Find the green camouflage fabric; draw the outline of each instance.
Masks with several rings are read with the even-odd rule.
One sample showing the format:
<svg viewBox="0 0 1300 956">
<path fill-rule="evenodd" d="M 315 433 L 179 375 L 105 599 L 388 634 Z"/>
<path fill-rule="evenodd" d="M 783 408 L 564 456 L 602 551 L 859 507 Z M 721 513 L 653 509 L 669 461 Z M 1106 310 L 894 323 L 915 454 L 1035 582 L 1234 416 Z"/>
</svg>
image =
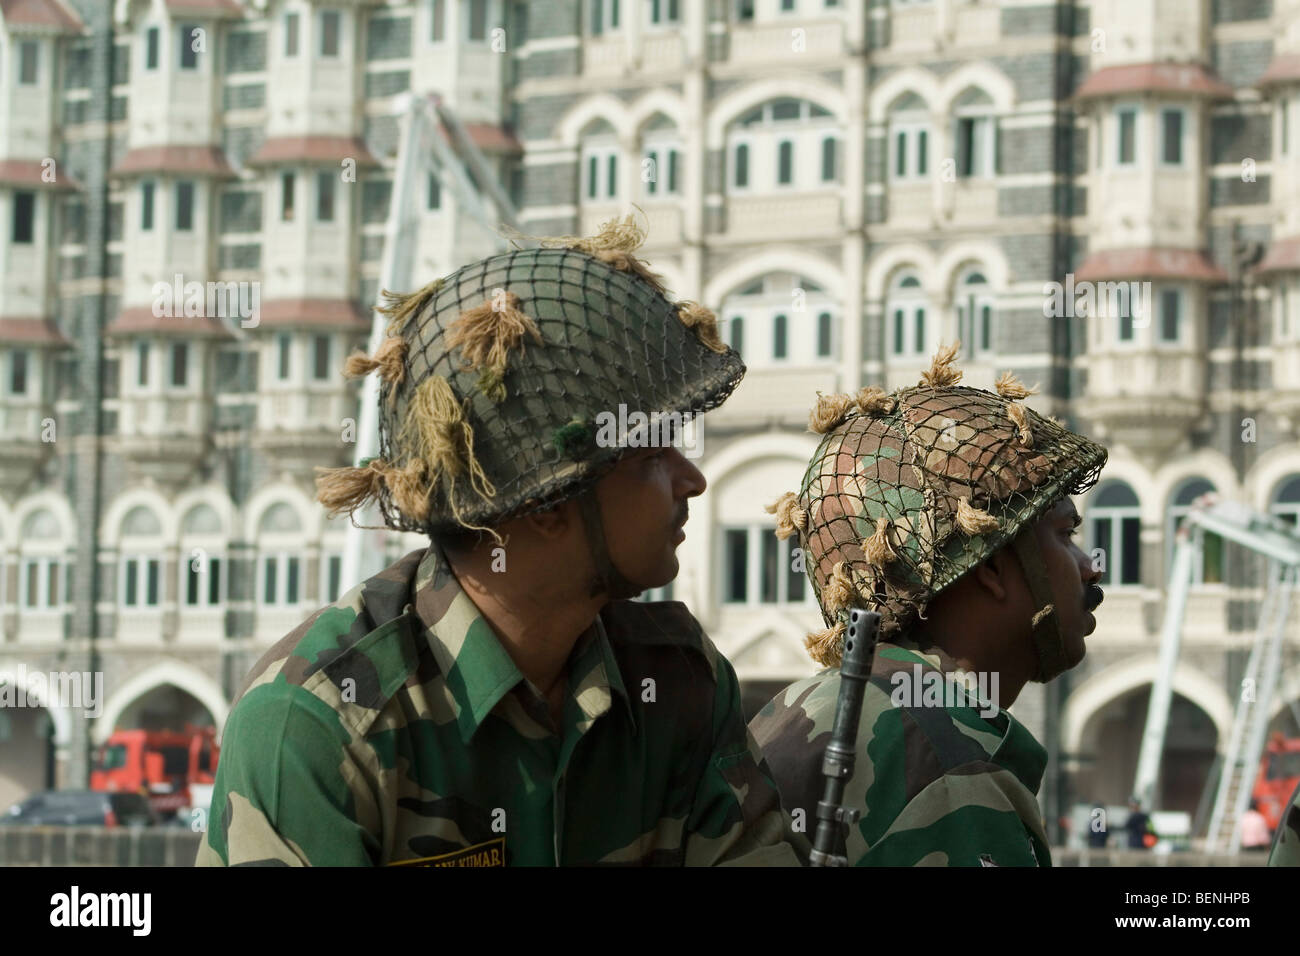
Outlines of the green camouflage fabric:
<svg viewBox="0 0 1300 956">
<path fill-rule="evenodd" d="M 1300 866 L 1300 786 L 1297 786 L 1291 797 L 1287 808 L 1283 811 L 1268 861 L 1268 866 L 1289 867 Z"/>
<path fill-rule="evenodd" d="M 1007 712 L 983 701 L 959 682 L 971 679 L 943 652 L 886 642 L 877 644 L 865 694 L 856 747 L 854 772 L 845 789 L 844 806 L 858 809 L 862 818 L 849 832 L 846 858 L 855 866 L 1051 866 L 1051 858 L 1036 796 L 1046 764 L 1047 753 L 1027 729 Z M 838 669 L 827 669 L 780 692 L 749 724 L 780 790 L 785 811 L 813 828 L 817 803 L 823 793 L 822 756 L 830 738 L 841 680 Z M 913 686 L 918 695 L 932 682 L 945 681 L 953 689 L 894 706 L 903 686 Z"/>
<path fill-rule="evenodd" d="M 561 728 L 554 729 L 545 699 L 526 681 L 451 571 L 442 550 L 415 551 L 317 613 L 273 647 L 251 671 L 226 724 L 207 835 L 197 865 L 798 865 L 772 781 L 742 720 L 737 678 L 682 603 L 610 602 L 573 648 Z"/>
</svg>

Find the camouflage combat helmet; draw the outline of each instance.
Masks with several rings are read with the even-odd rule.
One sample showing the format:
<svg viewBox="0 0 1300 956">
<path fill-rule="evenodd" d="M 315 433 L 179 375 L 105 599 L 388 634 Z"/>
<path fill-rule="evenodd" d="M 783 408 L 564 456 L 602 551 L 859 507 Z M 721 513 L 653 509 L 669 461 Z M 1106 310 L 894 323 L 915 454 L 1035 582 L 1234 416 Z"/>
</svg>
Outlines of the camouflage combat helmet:
<svg viewBox="0 0 1300 956">
<path fill-rule="evenodd" d="M 807 648 L 818 663 L 838 666 L 850 606 L 879 611 L 881 639 L 899 638 L 937 595 L 1009 542 L 1023 566 L 1037 610 L 1032 623 L 1040 667 L 1037 680 L 1046 681 L 1066 670 L 1064 648 L 1046 572 L 1031 525 L 1064 496 L 1082 493 L 1095 484 L 1108 455 L 1103 447 L 1028 408 L 1020 401 L 1032 392 L 1007 371 L 996 383 L 997 393 L 956 385 L 963 373 L 952 366 L 959 343 L 939 350 L 920 384 L 888 394 L 874 385 L 851 395 L 820 396 L 810 416 L 810 430 L 824 435 L 804 476 L 799 494 L 787 493 L 766 509 L 777 516 L 777 537 L 796 535 L 807 557 L 806 568 L 828 629 L 808 637 Z"/>
<path fill-rule="evenodd" d="M 609 442 L 596 421 L 603 412 L 617 416 L 620 405 L 674 422 L 721 405 L 746 372 L 738 353 L 720 341 L 713 312 L 691 301 L 669 302 L 661 278 L 631 254 L 645 239 L 631 215 L 605 223 L 597 236 L 540 238 L 542 248 L 518 249 L 477 261 L 404 297 L 387 292 L 388 335 L 373 357 L 353 355 L 344 372 L 351 377 L 375 371 L 380 375 L 380 455 L 358 468 L 318 469 L 318 498 L 335 515 L 377 501 L 387 527 L 437 536 L 474 528 L 500 539 L 491 526 L 577 497 L 605 589 L 621 597 L 636 592 L 609 562 L 593 488 L 626 451 L 623 441 Z"/>
</svg>

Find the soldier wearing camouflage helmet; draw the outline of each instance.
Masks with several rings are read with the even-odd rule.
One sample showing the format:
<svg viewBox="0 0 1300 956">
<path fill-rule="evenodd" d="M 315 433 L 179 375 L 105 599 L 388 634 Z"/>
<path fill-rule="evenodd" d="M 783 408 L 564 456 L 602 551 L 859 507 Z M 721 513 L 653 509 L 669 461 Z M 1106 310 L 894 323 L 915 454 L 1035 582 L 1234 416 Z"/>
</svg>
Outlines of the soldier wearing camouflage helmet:
<svg viewBox="0 0 1300 956">
<path fill-rule="evenodd" d="M 476 262 L 408 296 L 390 296 L 388 337 L 373 357 L 352 356 L 346 373 L 380 375 L 380 455 L 358 468 L 322 470 L 317 495 L 333 514 L 377 503 L 388 527 L 427 534 L 433 540 L 311 616 L 254 666 L 228 719 L 201 864 L 488 865 L 796 863 L 773 785 L 741 716 L 737 678 L 684 605 L 625 600 L 674 578 L 688 499 L 704 491 L 704 476 L 662 435 L 608 440 L 599 423 L 622 404 L 647 413 L 700 414 L 723 402 L 745 373 L 739 355 L 719 341 L 713 314 L 692 302 L 670 303 L 658 278 L 633 253 L 644 237 L 628 217 L 590 239 L 558 238 Z"/>
<path fill-rule="evenodd" d="M 844 629 L 853 607 L 879 612 L 880 628 L 858 729 L 854 775 L 845 786 L 845 805 L 861 814 L 848 833 L 847 858 L 852 865 L 1047 866 L 1051 859 L 1036 797 L 1047 752 L 1007 710 L 1028 681 L 1047 682 L 1080 662 L 1101 594 L 1091 560 L 1070 540 L 1080 519 L 1068 496 L 1092 487 L 1107 457 L 1105 449 L 1029 409 L 1021 400 L 1033 393 L 1008 372 L 997 381 L 997 394 L 959 385 L 955 345 L 940 350 L 919 385 L 888 394 L 874 386 L 853 395 L 820 397 L 809 426 L 823 435 L 797 494 L 789 492 L 768 508 L 778 516 L 777 536 L 797 536 L 827 629 L 808 638 L 809 651 L 827 669 L 780 692 L 750 723 L 789 811 L 812 821 L 823 786 L 821 762 L 835 715 Z"/>
</svg>

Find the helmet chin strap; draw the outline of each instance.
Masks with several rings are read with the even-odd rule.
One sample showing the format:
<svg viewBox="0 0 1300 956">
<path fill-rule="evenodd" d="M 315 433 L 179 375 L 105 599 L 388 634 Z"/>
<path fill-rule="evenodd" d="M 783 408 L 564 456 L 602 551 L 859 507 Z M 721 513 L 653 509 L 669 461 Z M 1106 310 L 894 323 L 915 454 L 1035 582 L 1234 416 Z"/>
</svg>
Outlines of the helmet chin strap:
<svg viewBox="0 0 1300 956">
<path fill-rule="evenodd" d="M 607 593 L 612 600 L 632 598 L 645 590 L 626 579 L 614 565 L 610 559 L 595 489 L 593 484 L 576 499 L 583 521 L 587 539 L 597 572 L 597 580 L 593 586 L 591 596 Z"/>
<path fill-rule="evenodd" d="M 1070 666 L 1048 577 L 1045 563 L 1032 526 L 1028 526 L 1013 539 L 1012 545 L 1023 571 L 1036 607 L 1032 623 L 1032 634 L 1040 669 L 1032 681 L 1046 683 L 1068 670 Z"/>
</svg>

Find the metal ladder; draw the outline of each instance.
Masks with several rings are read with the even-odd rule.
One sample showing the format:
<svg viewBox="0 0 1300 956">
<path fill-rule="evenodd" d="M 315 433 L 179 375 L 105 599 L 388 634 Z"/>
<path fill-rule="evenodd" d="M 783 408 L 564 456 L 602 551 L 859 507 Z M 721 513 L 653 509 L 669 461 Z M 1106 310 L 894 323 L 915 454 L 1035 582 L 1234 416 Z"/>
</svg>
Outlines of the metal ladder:
<svg viewBox="0 0 1300 956">
<path fill-rule="evenodd" d="M 1296 569 L 1271 559 L 1268 563 L 1268 590 L 1262 604 L 1254 646 L 1244 675 L 1243 690 L 1239 697 L 1206 840 L 1206 853 L 1237 852 L 1240 845 L 1241 818 L 1248 806 L 1267 731 L 1269 708 L 1279 677 L 1282 645 L 1296 580 Z M 1245 692 L 1253 687 L 1253 694 Z"/>
</svg>

